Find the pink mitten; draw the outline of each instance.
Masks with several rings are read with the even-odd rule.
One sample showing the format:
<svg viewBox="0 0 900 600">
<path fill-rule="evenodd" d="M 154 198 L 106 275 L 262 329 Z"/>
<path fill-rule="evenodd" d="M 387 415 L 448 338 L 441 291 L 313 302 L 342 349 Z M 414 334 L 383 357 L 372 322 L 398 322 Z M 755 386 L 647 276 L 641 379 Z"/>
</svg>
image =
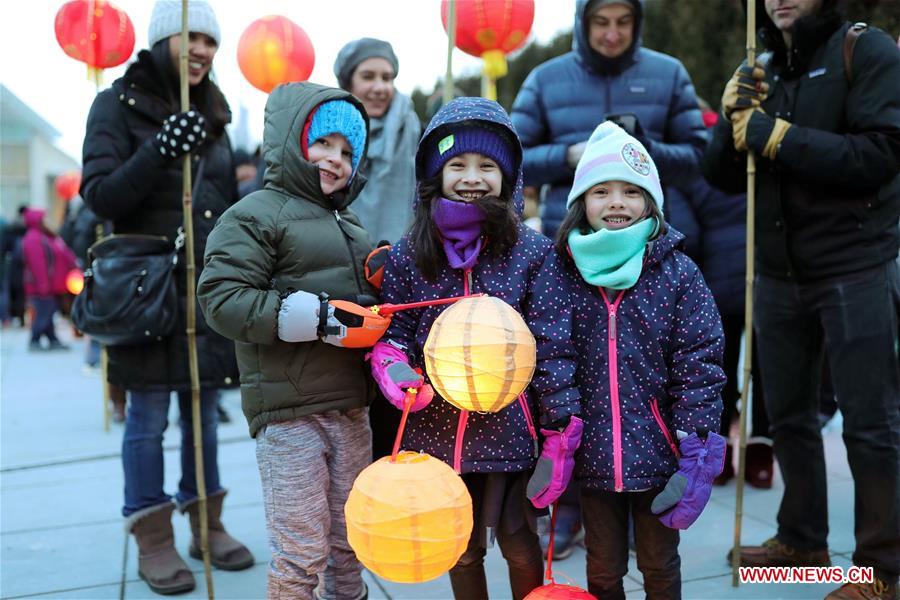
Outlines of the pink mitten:
<svg viewBox="0 0 900 600">
<path fill-rule="evenodd" d="M 410 411 L 415 412 L 424 408 L 428 405 L 433 397 L 433 391 L 430 385 L 424 385 L 424 378 L 410 367 L 405 353 L 391 344 L 384 342 L 378 342 L 374 346 L 372 351 L 369 355 L 373 377 L 386 398 L 398 409 L 403 410 L 408 388 L 414 388 L 419 389 Z"/>
<path fill-rule="evenodd" d="M 536 508 L 545 508 L 557 500 L 565 490 L 569 483 L 575 466 L 574 454 L 580 445 L 583 428 L 583 421 L 577 416 L 572 416 L 568 424 L 562 431 L 541 430 L 545 437 L 542 450 L 535 469 L 527 485 L 526 494 Z"/>
</svg>

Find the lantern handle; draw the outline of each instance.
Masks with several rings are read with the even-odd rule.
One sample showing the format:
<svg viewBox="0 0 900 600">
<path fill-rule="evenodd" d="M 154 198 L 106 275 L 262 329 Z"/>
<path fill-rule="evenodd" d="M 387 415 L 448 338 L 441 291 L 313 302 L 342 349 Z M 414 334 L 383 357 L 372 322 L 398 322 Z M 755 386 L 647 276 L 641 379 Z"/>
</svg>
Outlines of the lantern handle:
<svg viewBox="0 0 900 600">
<path fill-rule="evenodd" d="M 373 313 L 383 316 L 389 316 L 396 312 L 413 309 L 433 306 L 454 303 L 465 298 L 484 296 L 483 292 L 466 296 L 458 296 L 401 304 L 393 304 L 387 303 L 371 306 L 370 309 Z"/>
<path fill-rule="evenodd" d="M 396 458 L 399 452 L 402 438 L 409 412 L 415 400 L 418 389 L 410 387 L 412 388 L 407 388 L 406 396 L 404 402 L 404 407 L 401 419 L 395 439 L 391 457 L 391 462 L 396 462 Z"/>
<path fill-rule="evenodd" d="M 547 556 L 547 566 L 545 574 L 545 578 L 551 584 L 555 583 L 552 570 L 554 544 L 555 538 L 555 529 L 559 502 L 558 500 L 552 504 L 550 529 Z"/>
</svg>

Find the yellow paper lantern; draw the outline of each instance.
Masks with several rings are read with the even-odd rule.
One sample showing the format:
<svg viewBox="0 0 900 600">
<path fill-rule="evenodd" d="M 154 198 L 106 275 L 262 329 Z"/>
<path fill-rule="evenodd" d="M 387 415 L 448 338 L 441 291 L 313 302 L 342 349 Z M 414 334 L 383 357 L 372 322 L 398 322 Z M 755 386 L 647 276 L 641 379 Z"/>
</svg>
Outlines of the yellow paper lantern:
<svg viewBox="0 0 900 600">
<path fill-rule="evenodd" d="M 366 568 L 385 579 L 401 583 L 419 583 L 437 578 L 454 566 L 466 548 L 473 528 L 472 501 L 467 489 L 459 476 L 443 462 L 426 454 L 406 451 L 398 454 L 395 463 L 388 457 L 384 457 L 364 469 L 356 479 L 345 506 L 348 540 L 358 558 Z"/>
<path fill-rule="evenodd" d="M 536 362 L 536 346 L 534 338 L 520 314 L 505 302 L 495 297 L 482 296 L 462 299 L 446 310 L 434 321 L 424 348 L 424 355 L 427 373 L 434 388 L 443 398 L 459 409 L 484 412 L 497 412 L 509 405 L 524 391 L 532 379 Z"/>
</svg>

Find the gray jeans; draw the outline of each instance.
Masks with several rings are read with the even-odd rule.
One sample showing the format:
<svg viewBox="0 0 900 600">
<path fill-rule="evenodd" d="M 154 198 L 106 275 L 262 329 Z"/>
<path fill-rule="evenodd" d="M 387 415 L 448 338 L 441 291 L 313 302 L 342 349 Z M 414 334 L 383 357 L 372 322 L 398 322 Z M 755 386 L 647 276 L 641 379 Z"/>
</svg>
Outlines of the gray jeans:
<svg viewBox="0 0 900 600">
<path fill-rule="evenodd" d="M 267 425 L 257 434 L 257 458 L 262 485 L 271 559 L 268 580 L 268 599 L 311 600 L 315 597 L 329 599 L 353 599 L 362 597 L 366 589 L 361 576 L 361 566 L 347 540 L 344 506 L 355 478 L 371 461 L 371 435 L 366 408 L 343 411 L 331 411 Z"/>
</svg>

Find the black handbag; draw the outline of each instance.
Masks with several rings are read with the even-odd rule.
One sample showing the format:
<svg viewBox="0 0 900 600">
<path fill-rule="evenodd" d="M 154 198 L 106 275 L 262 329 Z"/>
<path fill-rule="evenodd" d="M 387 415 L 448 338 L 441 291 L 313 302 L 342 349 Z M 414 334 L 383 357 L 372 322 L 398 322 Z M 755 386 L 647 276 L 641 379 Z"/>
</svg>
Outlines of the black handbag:
<svg viewBox="0 0 900 600">
<path fill-rule="evenodd" d="M 143 344 L 158 340 L 174 333 L 178 312 L 178 297 L 175 275 L 179 251 L 183 244 L 183 235 L 180 231 L 175 243 L 162 236 L 126 234 L 108 236 L 93 244 L 88 251 L 89 265 L 84 274 L 84 288 L 74 301 L 72 309 L 72 320 L 76 327 L 102 344 L 110 346 Z"/>
</svg>

